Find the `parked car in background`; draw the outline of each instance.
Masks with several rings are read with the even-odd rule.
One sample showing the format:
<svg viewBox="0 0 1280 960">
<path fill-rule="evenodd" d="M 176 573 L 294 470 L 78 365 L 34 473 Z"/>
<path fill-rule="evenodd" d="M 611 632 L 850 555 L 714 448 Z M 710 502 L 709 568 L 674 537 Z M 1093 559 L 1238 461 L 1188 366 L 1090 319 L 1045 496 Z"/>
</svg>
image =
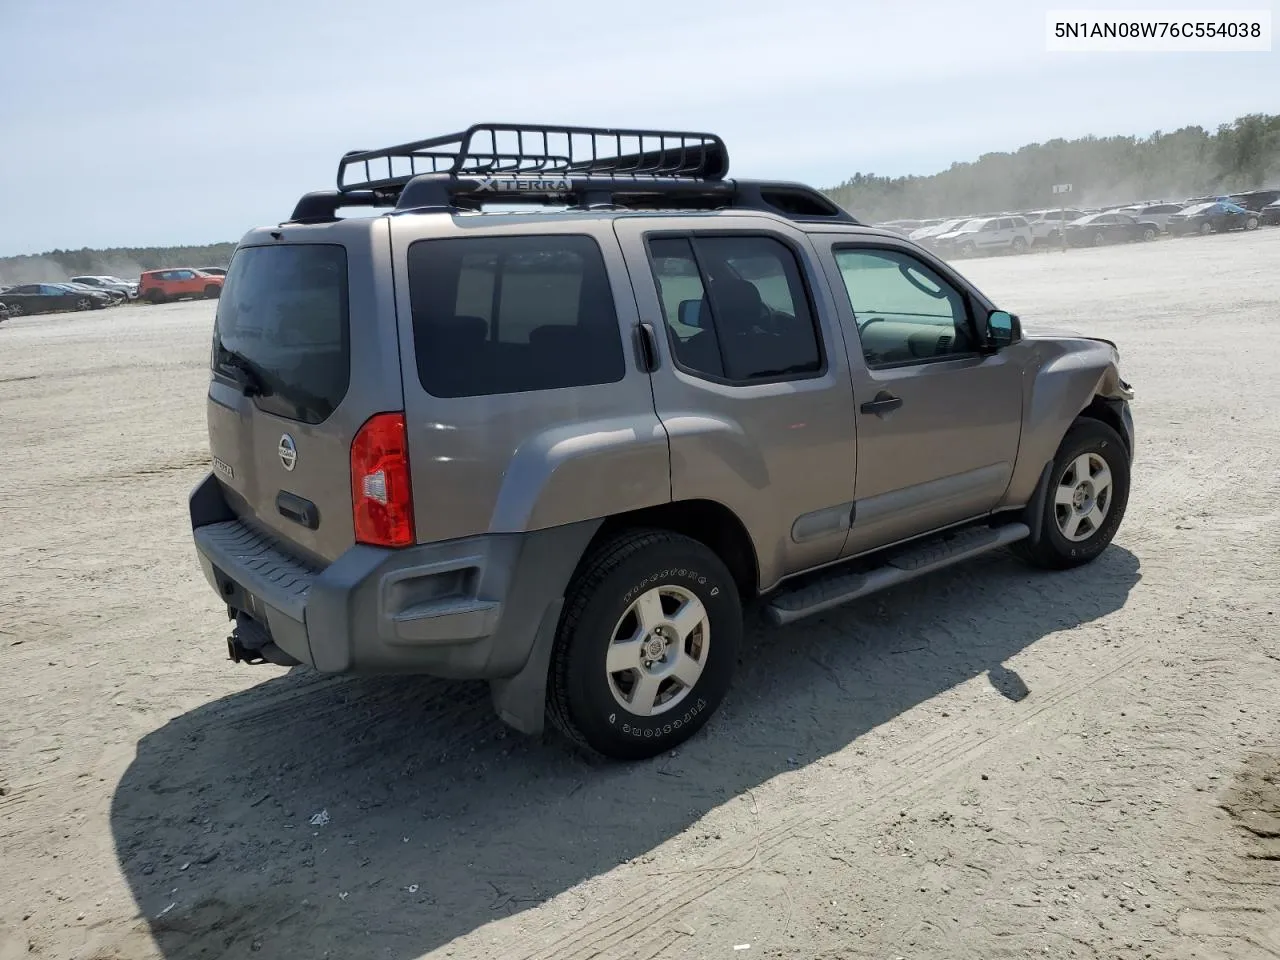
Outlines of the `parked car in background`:
<svg viewBox="0 0 1280 960">
<path fill-rule="evenodd" d="M 1083 216 L 1067 225 L 1064 233 L 1068 246 L 1099 246 L 1113 243 L 1156 240 L 1161 231 L 1159 225 L 1151 220 L 1139 220 L 1125 213 L 1108 212 Z"/>
<path fill-rule="evenodd" d="M 117 291 L 121 293 L 128 299 L 136 299 L 138 295 L 138 285 L 112 276 L 96 275 L 71 277 L 71 282 L 100 289 Z"/>
<path fill-rule="evenodd" d="M 1022 253 L 1030 249 L 1032 238 L 1031 227 L 1023 216 L 1005 216 L 970 220 L 957 229 L 934 238 L 935 249 L 943 255 L 965 257 L 983 253 L 1005 252 Z"/>
<path fill-rule="evenodd" d="M 73 281 L 63 282 L 57 285 L 70 288 L 76 291 L 106 294 L 112 307 L 123 303 L 128 299 L 125 291 L 119 289 L 98 287 Z"/>
<path fill-rule="evenodd" d="M 221 293 L 225 277 L 203 272 L 194 268 L 172 268 L 145 272 L 140 276 L 139 296 L 151 303 L 160 303 L 187 298 L 217 299 Z"/>
<path fill-rule="evenodd" d="M 1240 229 L 1249 230 L 1256 229 L 1260 223 L 1260 214 L 1230 202 L 1217 201 L 1199 204 L 1188 208 L 1170 217 L 1168 221 L 1168 230 L 1172 235 L 1207 234 Z"/>
<path fill-rule="evenodd" d="M 1169 218 L 1175 214 L 1179 213 L 1184 209 L 1183 204 L 1175 202 L 1157 202 L 1159 203 L 1134 204 L 1117 208 L 1111 212 L 1128 215 L 1140 221 L 1148 221 L 1156 223 L 1161 232 L 1166 231 Z"/>
<path fill-rule="evenodd" d="M 960 217 L 941 221 L 928 226 L 921 227 L 911 232 L 908 238 L 928 248 L 932 248 L 934 240 L 940 235 L 957 230 L 972 218 Z"/>
<path fill-rule="evenodd" d="M 1266 189 L 1246 192 L 1232 195 L 1229 199 L 1232 203 L 1248 210 L 1261 212 L 1264 207 L 1280 199 L 1280 189 Z"/>
<path fill-rule="evenodd" d="M 1270 225 L 1280 225 L 1280 198 L 1262 208 L 1259 214 L 1259 219 L 1261 224 Z"/>
<path fill-rule="evenodd" d="M 905 237 L 915 230 L 925 225 L 923 221 L 914 219 L 898 219 L 896 220 L 886 221 L 875 224 L 877 228 L 888 230 Z"/>
<path fill-rule="evenodd" d="M 77 288 L 67 284 L 53 283 L 19 285 L 8 289 L 1 294 L 11 316 L 62 311 L 100 309 L 111 305 L 113 298 L 106 293 L 86 288 Z"/>
<path fill-rule="evenodd" d="M 1025 216 L 1031 228 L 1033 245 L 1040 245 L 1058 243 L 1061 237 L 1061 230 L 1064 224 L 1072 222 L 1084 215 L 1084 211 L 1074 208 L 1035 211 Z"/>
<path fill-rule="evenodd" d="M 225 276 L 227 273 L 227 269 L 219 267 L 202 267 L 197 269 L 202 273 L 203 273 L 215 276 Z"/>
</svg>

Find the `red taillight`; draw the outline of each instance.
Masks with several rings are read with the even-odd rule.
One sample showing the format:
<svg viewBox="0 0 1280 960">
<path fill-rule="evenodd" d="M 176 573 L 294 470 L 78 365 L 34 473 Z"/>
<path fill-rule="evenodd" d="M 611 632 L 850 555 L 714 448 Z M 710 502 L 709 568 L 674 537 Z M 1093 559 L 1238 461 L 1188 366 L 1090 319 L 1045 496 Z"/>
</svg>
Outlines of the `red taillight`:
<svg viewBox="0 0 1280 960">
<path fill-rule="evenodd" d="M 355 542 L 376 546 L 399 547 L 410 545 L 415 541 L 407 437 L 403 413 L 382 413 L 371 417 L 359 430 L 351 445 L 351 477 Z"/>
</svg>

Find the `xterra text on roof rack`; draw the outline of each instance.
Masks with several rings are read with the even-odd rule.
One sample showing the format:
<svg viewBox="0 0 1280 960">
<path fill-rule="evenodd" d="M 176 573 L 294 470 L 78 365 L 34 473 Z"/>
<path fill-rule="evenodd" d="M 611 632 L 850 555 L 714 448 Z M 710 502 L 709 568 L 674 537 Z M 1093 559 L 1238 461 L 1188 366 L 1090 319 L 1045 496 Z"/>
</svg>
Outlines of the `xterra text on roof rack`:
<svg viewBox="0 0 1280 960">
<path fill-rule="evenodd" d="M 338 189 L 303 196 L 289 221 L 249 232 L 236 249 L 217 310 L 207 406 L 213 470 L 189 498 L 199 562 L 236 623 L 228 644 L 232 660 L 310 665 L 324 672 L 410 672 L 489 680 L 499 716 L 522 732 L 540 732 L 546 714 L 575 741 L 615 758 L 640 758 L 668 749 L 698 731 L 723 699 L 734 669 L 748 600 L 781 625 L 1007 544 L 1036 565 L 1063 568 L 1093 560 L 1111 541 L 1126 509 L 1134 435 L 1115 345 L 1091 337 L 1035 337 L 941 260 L 899 235 L 863 226 L 815 190 L 798 184 L 729 180 L 726 146 L 712 134 L 484 124 L 461 133 L 343 157 Z M 387 207 L 382 216 L 337 217 L 348 206 Z M 482 212 L 492 203 L 533 206 L 529 212 Z"/>
</svg>

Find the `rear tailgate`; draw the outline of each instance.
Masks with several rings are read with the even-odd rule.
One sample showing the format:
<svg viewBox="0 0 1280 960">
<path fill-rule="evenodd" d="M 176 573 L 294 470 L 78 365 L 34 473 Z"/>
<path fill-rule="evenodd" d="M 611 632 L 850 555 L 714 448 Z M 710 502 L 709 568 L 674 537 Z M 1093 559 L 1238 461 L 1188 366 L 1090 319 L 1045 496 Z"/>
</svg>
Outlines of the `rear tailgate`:
<svg viewBox="0 0 1280 960">
<path fill-rule="evenodd" d="M 387 227 L 382 219 L 291 227 L 247 239 L 236 250 L 219 301 L 211 354 L 212 371 L 207 410 L 213 469 L 229 505 L 238 517 L 320 564 L 335 559 L 354 544 L 350 478 L 351 439 L 372 413 L 402 408 L 394 307 L 389 290 L 384 297 L 378 290 L 377 275 L 389 276 Z"/>
</svg>

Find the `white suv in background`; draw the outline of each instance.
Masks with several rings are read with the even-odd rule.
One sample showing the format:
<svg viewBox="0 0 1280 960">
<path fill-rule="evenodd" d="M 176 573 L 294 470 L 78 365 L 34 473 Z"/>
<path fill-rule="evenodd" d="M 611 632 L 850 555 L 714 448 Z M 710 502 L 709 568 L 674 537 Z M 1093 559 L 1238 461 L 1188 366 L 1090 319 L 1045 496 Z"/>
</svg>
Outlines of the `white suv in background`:
<svg viewBox="0 0 1280 960">
<path fill-rule="evenodd" d="M 1033 244 L 1043 245 L 1047 243 L 1058 243 L 1061 239 L 1061 228 L 1064 222 L 1068 224 L 1084 215 L 1083 211 L 1073 208 L 1064 209 L 1059 208 L 1034 212 L 1028 216 L 1033 236 Z"/>
<path fill-rule="evenodd" d="M 1032 229 L 1025 217 L 1017 215 L 973 219 L 951 232 L 934 237 L 934 247 L 940 255 L 963 257 L 984 253 L 1001 252 L 1024 253 L 1030 249 L 1033 237 Z"/>
</svg>

